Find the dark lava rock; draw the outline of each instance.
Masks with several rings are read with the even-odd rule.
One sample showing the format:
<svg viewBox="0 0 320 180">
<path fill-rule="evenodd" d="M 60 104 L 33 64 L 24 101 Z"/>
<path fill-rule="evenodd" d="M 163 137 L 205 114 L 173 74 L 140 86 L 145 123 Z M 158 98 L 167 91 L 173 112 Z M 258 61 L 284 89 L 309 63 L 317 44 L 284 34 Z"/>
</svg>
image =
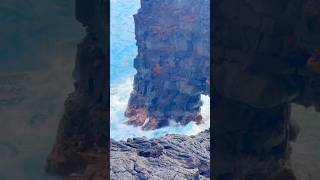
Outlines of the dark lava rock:
<svg viewBox="0 0 320 180">
<path fill-rule="evenodd" d="M 65 103 L 65 112 L 58 129 L 56 142 L 51 153 L 48 158 L 47 165 L 47 172 L 63 176 L 67 179 L 75 179 L 79 180 L 94 179 L 107 179 L 107 170 L 109 166 L 106 163 L 108 143 L 109 136 L 107 131 L 109 114 L 108 105 L 109 97 L 107 81 L 107 60 L 109 55 L 106 51 L 108 43 L 107 42 L 108 31 L 107 20 L 107 0 L 94 0 L 90 1 L 84 0 L 76 0 L 76 18 L 82 23 L 86 30 L 86 35 L 82 42 L 78 45 L 75 67 L 73 74 L 75 79 L 74 87 L 75 91 L 71 93 Z"/>
<path fill-rule="evenodd" d="M 179 180 L 210 179 L 210 134 L 208 130 L 195 136 L 175 135 L 169 135 L 156 139 L 136 138 L 118 142 L 111 140 L 110 164 L 111 172 L 111 180 L 134 180 L 147 179 L 152 180 L 175 179 Z"/>
<path fill-rule="evenodd" d="M 133 125 L 140 126 L 144 125 L 143 129 L 147 130 L 154 129 L 169 125 L 169 120 L 171 119 L 184 125 L 193 120 L 200 124 L 202 119 L 199 114 L 201 104 L 200 97 L 201 94 L 209 95 L 210 77 L 210 35 L 210 5 L 209 0 L 190 0 L 186 1 L 176 0 L 141 0 L 141 7 L 138 12 L 134 17 L 136 26 L 135 30 L 138 49 L 138 54 L 134 61 L 134 66 L 137 71 L 134 80 L 134 89 L 131 95 L 126 113 L 126 116 L 130 118 L 128 123 Z"/>
<path fill-rule="evenodd" d="M 213 11 L 218 12 L 212 17 L 214 30 L 213 39 L 213 49 L 217 52 L 213 54 L 213 82 L 215 90 L 225 97 L 248 104 L 257 108 L 270 108 L 293 101 L 310 106 L 312 105 L 318 107 L 319 97 L 312 89 L 319 91 L 319 87 L 314 87 L 310 81 L 318 82 L 320 73 L 320 60 L 319 56 L 320 48 L 320 38 L 319 33 L 313 33 L 313 29 L 316 29 L 320 23 L 319 19 L 320 11 L 315 7 L 319 7 L 319 1 L 315 0 L 274 1 L 262 0 L 256 1 L 238 0 L 224 0 L 213 6 Z M 310 96 L 315 99 L 311 100 Z M 233 9 L 237 6 L 237 10 Z"/>
<path fill-rule="evenodd" d="M 299 129 L 290 117 L 291 103 L 298 103 L 307 107 L 312 106 L 319 110 L 320 85 L 320 37 L 319 30 L 320 0 L 285 0 L 281 1 L 275 0 L 222 0 L 212 2 L 214 15 L 212 17 L 213 26 L 212 47 L 215 52 L 213 58 L 212 80 L 215 94 L 212 107 L 215 134 L 214 153 L 214 179 L 232 179 L 261 180 L 282 179 L 291 180 L 295 179 L 291 169 L 290 156 L 291 149 L 290 142 L 297 137 Z"/>
<path fill-rule="evenodd" d="M 163 153 L 163 148 L 162 146 L 158 146 L 156 143 L 152 143 L 154 144 L 150 147 L 147 147 L 140 150 L 139 149 L 138 155 L 140 156 L 147 157 L 151 157 L 155 158 L 160 157 Z"/>
</svg>

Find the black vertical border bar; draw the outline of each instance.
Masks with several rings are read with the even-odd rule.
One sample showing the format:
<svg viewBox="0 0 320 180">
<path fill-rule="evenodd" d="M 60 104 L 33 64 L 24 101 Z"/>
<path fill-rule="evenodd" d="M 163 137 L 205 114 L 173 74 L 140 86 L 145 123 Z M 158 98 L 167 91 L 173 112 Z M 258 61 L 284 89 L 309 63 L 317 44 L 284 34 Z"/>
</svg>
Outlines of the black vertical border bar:
<svg viewBox="0 0 320 180">
<path fill-rule="evenodd" d="M 106 164 L 107 178 L 108 176 L 110 180 L 110 136 L 111 138 L 110 133 L 110 0 L 102 0 L 107 2 L 105 3 L 107 7 L 104 9 L 106 9 L 105 16 L 105 22 L 107 27 L 106 28 L 107 43 L 106 48 L 106 53 L 107 75 L 107 81 L 109 82 L 106 82 L 107 86 L 107 91 L 108 89 L 107 96 L 107 106 L 109 114 L 108 122 L 106 123 L 107 125 L 107 130 L 106 128 L 107 134 L 108 136 L 106 141 L 107 143 L 107 147 L 106 154 L 107 152 Z"/>
<path fill-rule="evenodd" d="M 212 68 L 213 70 L 214 60 L 214 51 L 213 46 L 215 35 L 214 27 L 215 19 L 216 18 L 214 13 L 216 12 L 214 8 L 217 3 L 215 2 L 218 0 L 210 0 L 210 179 L 213 179 L 214 171 L 214 146 L 215 142 L 214 129 L 214 125 L 213 121 L 214 121 L 213 115 L 214 117 L 212 110 L 214 98 L 213 94 L 214 94 L 213 90 L 214 90 L 212 79 L 213 75 Z"/>
</svg>

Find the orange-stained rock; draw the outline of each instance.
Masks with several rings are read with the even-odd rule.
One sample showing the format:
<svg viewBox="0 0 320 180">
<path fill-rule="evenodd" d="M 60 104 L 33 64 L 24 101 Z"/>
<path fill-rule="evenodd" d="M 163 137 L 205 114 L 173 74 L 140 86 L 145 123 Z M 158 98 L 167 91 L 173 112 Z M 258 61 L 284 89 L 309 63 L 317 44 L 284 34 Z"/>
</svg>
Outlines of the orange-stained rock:
<svg viewBox="0 0 320 180">
<path fill-rule="evenodd" d="M 132 108 L 128 108 L 126 112 L 126 116 L 130 118 L 129 119 L 127 123 L 127 124 L 137 126 L 142 126 L 145 122 L 148 116 L 148 114 L 144 108 L 140 108 L 136 109 Z"/>
<path fill-rule="evenodd" d="M 310 69 L 311 71 L 312 69 L 312 72 L 319 74 L 320 74 L 320 49 L 316 49 L 314 52 L 314 53 L 309 59 L 307 62 L 307 64 Z"/>
<path fill-rule="evenodd" d="M 146 130 L 168 126 L 171 118 L 180 124 L 185 125 L 194 120 L 201 121 L 195 118 L 199 115 L 200 108 L 201 94 L 209 95 L 210 88 L 207 81 L 210 77 L 210 11 L 209 0 L 168 1 L 154 0 L 150 1 L 146 0 L 142 0 L 140 9 L 134 16 L 136 37 L 138 49 L 138 54 L 134 61 L 134 67 L 137 71 L 134 78 L 133 90 L 130 99 L 128 103 L 128 107 L 145 108 L 150 119 L 145 125 L 143 129 Z M 145 116 L 141 115 L 131 115 L 126 113 L 130 123 L 138 125 L 144 124 Z M 142 97 L 146 97 L 142 101 Z"/>
<path fill-rule="evenodd" d="M 147 123 L 146 122 L 142 128 L 144 130 L 154 130 L 158 128 L 159 126 L 159 121 L 158 119 L 153 117 L 154 118 L 150 118 Z"/>
</svg>

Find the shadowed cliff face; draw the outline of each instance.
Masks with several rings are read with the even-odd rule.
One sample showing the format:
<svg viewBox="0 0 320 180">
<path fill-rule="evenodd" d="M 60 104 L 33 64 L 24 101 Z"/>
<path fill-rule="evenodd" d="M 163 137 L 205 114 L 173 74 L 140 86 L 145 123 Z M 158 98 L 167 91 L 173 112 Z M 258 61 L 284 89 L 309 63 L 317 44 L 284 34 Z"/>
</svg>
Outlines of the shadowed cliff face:
<svg viewBox="0 0 320 180">
<path fill-rule="evenodd" d="M 109 115 L 108 108 L 109 98 L 107 82 L 107 64 L 108 55 L 105 50 L 108 43 L 108 32 L 106 24 L 107 1 L 99 0 L 90 1 L 82 0 L 76 0 L 76 18 L 86 27 L 87 34 L 83 41 L 79 44 L 74 72 L 75 84 L 75 91 L 69 95 L 65 103 L 65 113 L 60 123 L 57 137 L 55 145 L 47 161 L 47 172 L 63 176 L 67 179 L 108 179 L 107 174 L 108 169 L 106 149 L 110 147 L 106 143 L 109 139 L 106 129 Z M 182 70 L 175 76 L 178 80 L 181 78 L 179 82 L 184 88 L 188 87 L 188 91 L 181 95 L 182 88 L 177 93 L 181 93 L 175 99 L 177 105 L 184 102 L 183 107 L 175 107 L 187 111 L 184 107 L 191 107 L 190 103 L 193 103 L 196 110 L 192 110 L 193 116 L 197 116 L 200 104 L 200 93 L 208 94 L 208 85 L 205 81 L 208 80 L 209 55 L 208 52 L 209 46 L 208 39 L 202 39 L 202 34 L 208 34 L 208 19 L 203 18 L 208 16 L 208 10 L 209 6 L 200 6 L 199 1 L 194 1 L 194 7 L 190 7 L 189 3 L 179 5 L 182 1 L 174 1 L 182 8 L 180 9 L 171 9 L 169 5 L 171 1 L 158 1 L 159 4 L 164 3 L 162 10 L 169 8 L 171 13 L 176 10 L 178 14 L 175 21 L 184 18 L 185 23 L 179 24 L 175 38 L 177 42 L 165 42 L 176 48 L 184 48 L 181 50 L 177 51 L 180 59 L 185 57 L 185 61 L 177 60 L 170 61 L 166 58 L 153 61 L 151 58 L 150 61 L 153 65 L 147 66 L 151 72 L 161 75 L 157 82 L 164 81 L 162 70 L 153 70 L 154 66 L 158 63 L 157 67 L 161 69 L 172 63 L 173 67 L 177 66 L 177 70 L 183 67 L 183 63 L 187 62 L 189 68 L 194 66 L 193 71 L 185 74 Z M 152 17 L 142 20 L 148 22 L 154 20 L 156 26 L 160 21 L 164 21 L 167 16 L 162 14 L 163 18 Z M 173 59 L 176 55 L 169 52 L 165 54 L 165 49 L 160 49 L 158 53 L 162 54 Z M 188 17 L 188 11 L 193 13 L 198 12 L 206 13 L 206 16 L 200 14 L 194 17 Z M 157 36 L 159 42 L 161 37 L 168 39 L 175 34 Z M 198 73 L 199 77 L 193 76 L 196 79 L 190 79 L 187 74 Z M 200 64 L 206 65 L 207 69 L 200 70 Z M 158 34 L 157 26 L 151 33 Z M 140 33 L 144 31 L 145 26 L 136 26 L 141 28 Z M 163 93 L 172 92 L 167 89 L 163 89 Z M 148 6 L 147 2 L 143 2 L 143 7 Z M 167 26 L 159 31 L 160 35 L 162 30 L 166 31 Z M 167 44 L 161 44 L 162 48 L 166 48 Z M 204 161 L 208 166 L 208 156 Z M 194 173 L 196 173 L 197 165 L 194 165 Z M 194 24 L 195 21 L 203 23 L 204 24 Z M 191 56 L 198 60 L 196 64 Z M 156 5 L 152 11 L 157 12 Z M 147 95 L 153 98 L 156 96 L 151 94 Z M 155 53 L 151 49 L 147 53 Z M 183 100 L 186 97 L 189 104 Z M 159 107 L 164 107 L 159 101 Z M 175 45 L 175 43 L 182 43 L 182 45 Z M 194 82 L 202 82 L 199 85 Z M 171 104 L 168 108 L 174 108 Z M 185 54 L 189 49 L 190 53 Z M 182 37 L 183 42 L 179 42 Z M 156 85 L 152 83 L 150 87 Z M 156 93 L 162 94 L 158 90 Z M 165 112 L 162 108 L 160 112 Z M 188 161 L 188 156 L 184 158 Z M 189 80 L 192 84 L 188 85 Z M 161 26 L 166 24 L 162 22 Z M 170 25 L 174 25 L 172 21 Z M 170 70 L 174 73 L 174 69 Z M 198 78 L 202 77 L 201 81 Z"/>
<path fill-rule="evenodd" d="M 290 118 L 291 111 L 290 103 L 294 102 L 304 105 L 318 107 L 318 80 L 319 14 L 318 1 L 303 1 L 299 0 L 287 1 L 263 0 L 257 1 L 223 0 L 218 2 L 214 1 L 214 27 L 213 48 L 217 53 L 213 54 L 215 99 L 213 104 L 215 141 L 213 145 L 215 169 L 214 179 L 244 179 L 248 180 L 295 179 L 290 167 L 290 141 L 295 139 L 298 131 L 297 127 Z M 139 54 L 135 62 L 135 66 L 138 72 L 135 78 L 135 87 L 128 107 L 127 116 L 131 117 L 132 124 L 138 125 L 145 124 L 147 130 L 167 125 L 167 120 L 174 117 L 178 122 L 185 123 L 193 120 L 198 114 L 197 108 L 200 106 L 198 94 L 208 94 L 208 75 L 201 64 L 202 71 L 189 58 L 199 59 L 199 64 L 206 62 L 201 59 L 207 55 L 189 41 L 198 42 L 197 35 L 189 32 L 190 27 L 197 29 L 188 15 L 193 13 L 192 9 L 202 9 L 196 3 L 191 7 L 184 1 L 146 1 L 142 2 L 142 9 L 136 16 L 138 40 Z M 69 179 L 106 179 L 106 161 L 105 142 L 108 138 L 105 129 L 109 114 L 107 111 L 108 99 L 105 83 L 105 59 L 107 55 L 103 50 L 107 31 L 104 26 L 104 9 L 106 1 L 91 1 L 77 0 L 77 17 L 87 28 L 88 34 L 79 46 L 75 73 L 76 89 L 66 102 L 66 113 L 60 125 L 56 144 L 48 161 L 48 171 L 64 175 Z M 171 136 L 156 140 L 135 139 L 124 142 L 112 142 L 111 150 L 115 158 L 112 162 L 123 160 L 128 166 L 113 166 L 114 177 L 150 177 L 149 169 L 167 169 L 156 165 L 171 160 L 167 165 L 181 165 L 179 176 L 207 177 L 207 169 L 200 166 L 199 160 L 192 154 L 183 142 L 197 139 L 206 146 L 208 132 L 195 137 Z M 174 30 L 164 24 L 171 24 L 167 14 L 174 16 L 176 12 L 186 13 L 179 25 L 182 34 L 168 33 Z M 184 9 L 172 10 L 176 5 L 188 7 L 189 11 Z M 167 38 L 168 35 L 172 41 L 176 36 L 183 41 L 170 42 Z M 199 76 L 193 76 L 186 79 L 188 73 L 199 73 Z M 165 49 L 162 40 L 172 48 Z M 182 151 L 186 153 L 181 156 L 174 153 Z M 207 164 L 209 159 L 205 156 L 203 165 Z M 168 106 L 170 114 L 163 114 Z M 184 61 L 177 60 L 176 57 L 184 57 Z M 190 72 L 189 63 L 195 66 Z M 155 171 L 160 177 L 166 174 Z M 193 84 L 193 80 L 197 80 L 201 84 Z M 175 176 L 172 170 L 167 176 Z M 205 81 L 199 80 L 199 77 L 206 77 Z M 162 7 L 167 7 L 165 16 Z M 156 102 L 160 106 L 155 107 L 152 102 Z M 155 118 L 146 122 L 147 117 Z M 152 23 L 162 25 L 153 27 Z M 147 10 L 148 5 L 153 13 Z M 151 82 L 144 82 L 147 78 Z M 154 17 L 154 12 L 159 15 Z M 175 47 L 175 43 L 181 44 Z M 191 112 L 187 114 L 179 112 Z M 164 81 L 168 78 L 169 82 Z"/>
<path fill-rule="evenodd" d="M 213 75 L 212 79 L 215 93 L 213 109 L 213 117 L 216 142 L 212 146 L 216 147 L 214 161 L 216 165 L 214 179 L 295 179 L 291 169 L 290 154 L 291 150 L 290 142 L 296 138 L 298 133 L 298 128 L 291 118 L 291 103 L 295 102 L 301 105 L 319 107 L 319 94 L 320 90 L 318 65 L 320 61 L 318 53 L 320 45 L 319 26 L 319 10 L 320 0 L 298 0 L 288 1 L 262 0 L 256 1 L 234 0 L 223 0 L 218 2 L 214 0 L 213 9 L 213 36 Z"/>
<path fill-rule="evenodd" d="M 241 101 L 259 108 L 273 107 L 288 102 L 296 101 L 307 106 L 318 106 L 317 102 L 319 98 L 312 89 L 318 88 L 319 74 L 318 68 L 319 60 L 319 36 L 317 32 L 320 30 L 318 26 L 319 22 L 319 12 L 313 7 L 319 7 L 320 2 L 316 0 L 302 1 L 297 0 L 290 2 L 268 2 L 263 1 L 246 3 L 241 1 L 237 2 L 231 0 L 227 0 L 219 3 L 214 7 L 219 18 L 215 24 L 215 35 L 213 48 L 216 52 L 213 69 L 213 80 L 215 85 L 215 89 L 226 97 Z M 233 7 L 239 7 L 239 10 L 233 12 Z M 314 98 L 313 103 L 309 96 Z M 251 90 L 256 88 L 256 92 Z"/>
<path fill-rule="evenodd" d="M 107 1 L 103 0 L 95 0 L 91 1 L 83 0 L 76 0 L 76 19 L 81 22 L 86 29 L 87 34 L 83 40 L 78 46 L 75 69 L 73 74 L 75 81 L 74 85 L 75 91 L 71 93 L 65 103 L 65 112 L 58 129 L 56 143 L 47 161 L 47 172 L 64 176 L 68 179 L 79 179 L 98 178 L 107 179 L 106 152 L 108 136 L 107 127 L 109 113 L 108 108 L 109 98 L 107 80 L 107 63 L 108 55 L 106 51 L 108 43 L 107 14 Z M 78 176 L 73 173 L 83 174 Z"/>
<path fill-rule="evenodd" d="M 170 120 L 185 125 L 191 121 L 202 122 L 202 118 L 199 113 L 201 104 L 200 97 L 201 94 L 209 94 L 209 72 L 210 57 L 209 34 L 210 8 L 208 0 L 202 1 L 197 0 L 183 1 L 174 0 L 170 1 L 157 0 L 153 1 L 141 0 L 141 8 L 135 16 L 136 32 L 136 37 L 138 49 L 138 54 L 134 62 L 134 66 L 137 71 L 134 80 L 134 87 L 125 115 L 131 119 L 127 122 L 136 126 L 143 126 L 144 130 L 156 129 L 164 126 L 168 126 Z"/>
</svg>

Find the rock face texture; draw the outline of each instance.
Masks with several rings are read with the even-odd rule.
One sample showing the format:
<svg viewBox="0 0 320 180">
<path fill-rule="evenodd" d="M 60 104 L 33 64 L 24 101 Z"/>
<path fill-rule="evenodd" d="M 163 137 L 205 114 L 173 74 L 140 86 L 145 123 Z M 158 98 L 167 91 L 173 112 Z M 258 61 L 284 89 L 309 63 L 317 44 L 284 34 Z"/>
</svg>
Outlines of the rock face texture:
<svg viewBox="0 0 320 180">
<path fill-rule="evenodd" d="M 290 167 L 290 141 L 294 140 L 298 133 L 298 128 L 290 117 L 291 103 L 297 103 L 307 107 L 312 106 L 319 110 L 320 88 L 320 60 L 319 56 L 320 40 L 320 0 L 314 0 L 228 0 L 212 1 L 213 25 L 212 47 L 215 52 L 212 57 L 213 69 L 213 76 L 209 78 L 209 1 L 192 0 L 188 1 L 178 0 L 141 0 L 141 10 L 135 16 L 137 41 L 139 52 L 134 65 L 137 70 L 134 86 L 126 114 L 130 119 L 129 123 L 148 129 L 154 129 L 168 125 L 170 118 L 184 125 L 191 121 L 202 121 L 199 115 L 200 101 L 200 94 L 209 94 L 210 79 L 214 88 L 213 110 L 214 134 L 215 143 L 211 145 L 214 153 L 213 179 L 218 180 L 291 180 L 296 179 Z M 48 172 L 63 175 L 68 179 L 109 179 L 106 174 L 108 170 L 105 140 L 110 139 L 105 131 L 108 121 L 108 97 L 106 63 L 107 54 L 105 51 L 107 43 L 106 10 L 108 2 L 101 0 L 86 1 L 77 0 L 77 18 L 87 29 L 87 36 L 79 46 L 75 72 L 75 89 L 66 102 L 66 112 L 61 122 L 55 146 L 48 160 Z M 111 178 L 117 179 L 209 179 L 209 143 L 208 131 L 194 137 L 171 135 L 158 139 L 148 140 L 141 138 L 118 142 L 111 141 Z"/>
<path fill-rule="evenodd" d="M 111 180 L 134 180 L 147 179 L 154 180 L 173 179 L 180 180 L 197 179 L 210 180 L 210 134 L 208 130 L 195 136 L 173 135 L 169 135 L 156 139 L 152 139 L 148 140 L 144 138 L 136 138 L 118 142 L 111 140 L 110 157 Z"/>
<path fill-rule="evenodd" d="M 190 0 L 186 1 L 176 0 L 141 0 L 141 8 L 134 17 L 136 26 L 136 37 L 138 49 L 138 54 L 134 62 L 134 66 L 137 71 L 134 80 L 134 88 L 125 115 L 130 118 L 128 123 L 137 126 L 143 126 L 144 130 L 155 129 L 169 125 L 169 119 L 185 125 L 193 120 L 201 124 L 202 118 L 199 113 L 201 104 L 200 97 L 201 94 L 209 95 L 210 77 L 210 5 L 209 0 Z"/>
<path fill-rule="evenodd" d="M 172 100 L 176 103 L 169 103 L 168 108 L 178 109 L 175 113 L 190 112 L 190 115 L 180 113 L 179 117 L 188 117 L 185 123 L 198 117 L 201 93 L 208 94 L 209 90 L 209 36 L 208 23 L 209 11 L 208 0 L 205 7 L 197 1 L 191 1 L 187 3 L 183 1 L 158 1 L 142 1 L 142 10 L 136 17 L 139 23 L 148 23 L 144 25 L 137 25 L 137 35 L 139 47 L 141 53 L 135 62 L 135 66 L 140 68 L 135 80 L 145 84 L 136 84 L 134 95 L 140 95 L 135 93 L 144 91 L 149 92 L 143 97 L 151 97 L 141 106 L 135 106 L 137 102 L 132 97 L 130 106 L 138 107 L 147 112 L 166 112 L 165 105 L 161 100 Z M 56 142 L 47 162 L 47 172 L 62 176 L 67 180 L 97 180 L 108 179 L 109 166 L 107 158 L 108 141 L 107 126 L 109 114 L 108 109 L 109 104 L 107 63 L 108 55 L 106 51 L 108 42 L 107 11 L 108 6 L 106 0 L 76 0 L 76 18 L 86 27 L 87 34 L 83 41 L 79 44 L 74 73 L 75 83 L 75 91 L 71 93 L 65 103 L 65 113 L 60 123 Z M 124 142 L 111 142 L 111 152 L 112 179 L 121 179 L 188 179 L 192 178 L 209 179 L 209 131 L 193 137 L 170 135 L 157 140 L 135 139 Z M 152 100 L 159 104 L 160 109 L 155 110 L 156 107 L 146 107 Z M 153 12 L 159 12 L 159 19 L 154 16 L 147 18 Z M 176 14 L 174 19 L 169 18 L 168 12 Z M 180 24 L 173 24 L 180 19 L 185 22 Z M 195 66 L 191 72 L 185 70 L 191 66 Z M 161 126 L 155 123 L 155 126 L 149 124 L 150 128 Z M 140 33 L 151 34 L 148 38 Z M 168 116 L 159 115 L 154 117 L 163 118 Z M 151 79 L 141 79 L 146 72 L 145 76 Z M 170 77 L 170 81 L 165 81 L 165 77 Z M 148 86 L 146 80 L 153 81 Z M 164 70 L 170 66 L 170 72 Z M 171 99 L 167 99 L 165 95 L 170 95 Z M 148 88 L 140 91 L 142 86 Z M 169 10 L 165 13 L 158 10 Z M 156 57 L 155 61 L 149 57 Z M 188 75 L 193 74 L 191 80 Z M 170 41 L 173 36 L 174 42 Z M 168 123 L 164 121 L 161 125 Z M 145 37 L 149 41 L 144 41 Z M 166 88 L 162 88 L 164 84 Z"/>
<path fill-rule="evenodd" d="M 109 37 L 107 23 L 107 12 L 108 5 L 106 0 L 94 0 L 90 1 L 84 0 L 76 0 L 76 17 L 83 25 L 86 29 L 87 35 L 80 44 L 79 43 L 74 72 L 75 84 L 74 82 L 75 91 L 71 93 L 65 103 L 65 113 L 59 127 L 56 142 L 47 162 L 47 170 L 49 173 L 61 175 L 69 179 L 107 179 L 107 142 L 109 136 L 106 130 L 107 129 L 109 113 L 108 108 L 109 104 L 108 84 L 107 61 L 108 55 L 106 51 Z"/>
<path fill-rule="evenodd" d="M 290 141 L 295 139 L 298 133 L 298 128 L 290 117 L 290 103 L 297 103 L 306 106 L 313 106 L 319 110 L 320 86 L 319 56 L 320 40 L 320 0 L 297 0 L 287 1 L 265 0 L 254 1 L 244 0 L 221 0 L 223 1 L 212 1 L 213 25 L 212 47 L 214 51 L 213 58 L 212 80 L 215 94 L 212 107 L 215 136 L 214 151 L 214 179 L 296 179 L 290 169 Z"/>
</svg>

